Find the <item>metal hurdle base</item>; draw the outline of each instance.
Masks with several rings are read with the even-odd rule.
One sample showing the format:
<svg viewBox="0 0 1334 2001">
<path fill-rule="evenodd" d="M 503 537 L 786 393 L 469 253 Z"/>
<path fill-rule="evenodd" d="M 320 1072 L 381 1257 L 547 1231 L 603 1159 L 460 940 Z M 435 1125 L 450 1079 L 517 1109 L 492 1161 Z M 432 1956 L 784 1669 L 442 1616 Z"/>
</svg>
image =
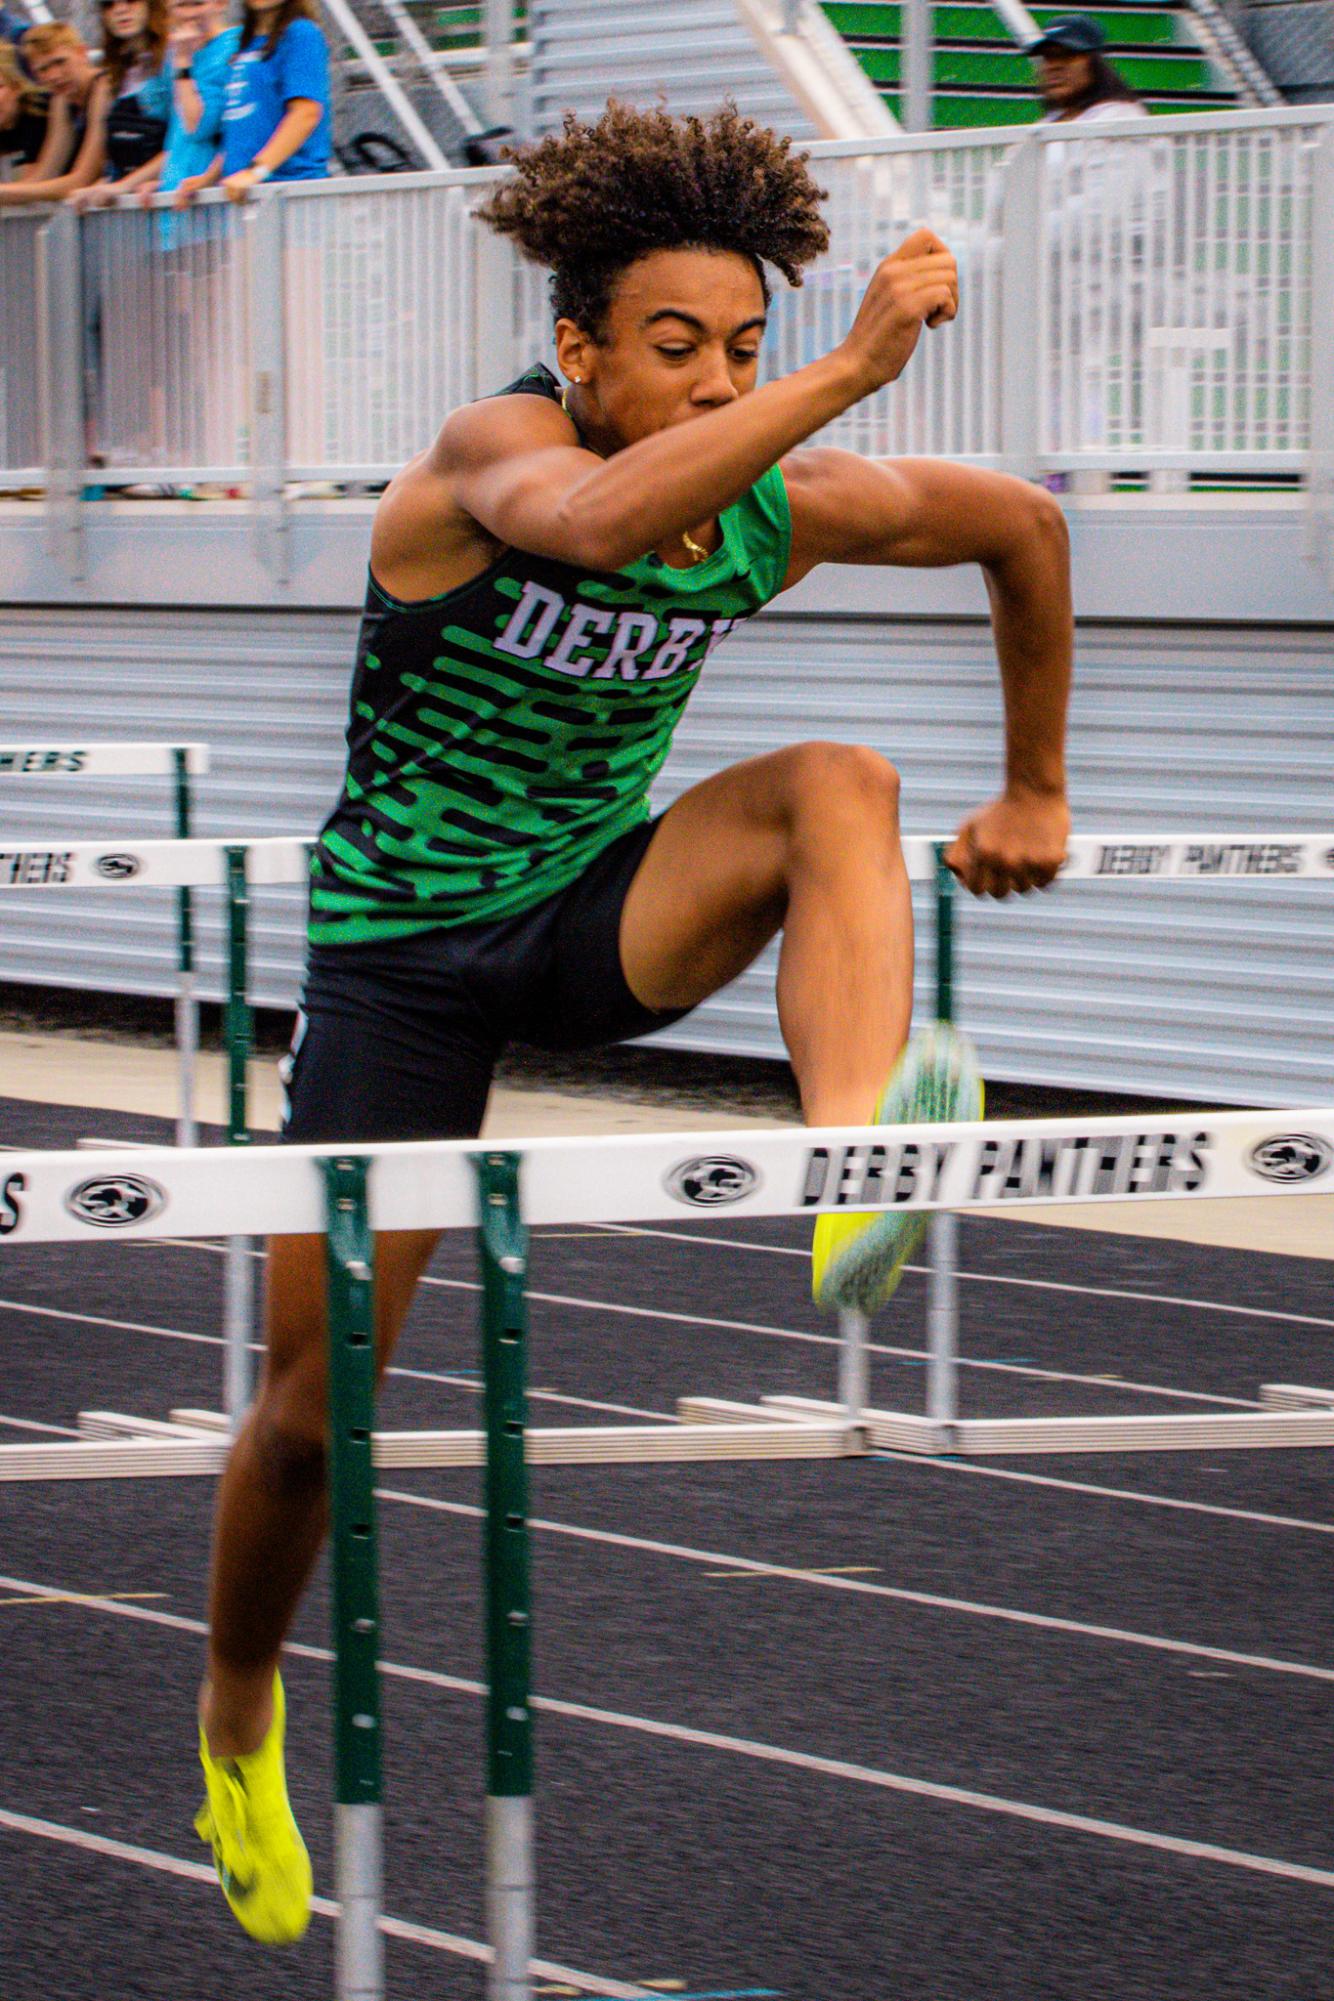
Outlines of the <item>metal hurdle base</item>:
<svg viewBox="0 0 1334 2001">
<path fill-rule="evenodd" d="M 971 1456 L 1124 1451 L 1178 1451 L 1268 1447 L 1309 1448 L 1334 1446 L 1334 1391 L 1284 1385 L 1262 1385 L 1260 1393 L 1261 1408 L 1254 1411 L 1044 1418 L 939 1420 L 928 1416 L 867 1408 L 859 1414 L 872 1450 L 940 1456 Z M 686 1399 L 678 1406 L 683 1420 L 710 1428 L 729 1423 L 745 1426 L 782 1416 L 801 1424 L 826 1421 L 841 1413 L 840 1404 L 793 1396 L 765 1396 L 755 1406 L 706 1398 Z"/>
<path fill-rule="evenodd" d="M 866 1408 L 851 1422 L 842 1403 L 789 1395 L 762 1396 L 756 1404 L 700 1396 L 679 1399 L 677 1424 L 530 1428 L 525 1433 L 526 1456 L 532 1464 L 674 1463 L 859 1457 L 875 1451 L 962 1457 L 1033 1454 L 1334 1447 L 1334 1388 L 1264 1384 L 1256 1411 L 1043 1418 L 938 1420 L 921 1414 Z M 0 1481 L 206 1476 L 220 1474 L 231 1445 L 231 1422 L 223 1412 L 178 1407 L 164 1421 L 121 1412 L 89 1410 L 78 1414 L 79 1440 L 0 1446 Z M 487 1435 L 479 1430 L 375 1432 L 372 1463 L 381 1471 L 484 1465 Z"/>
<path fill-rule="evenodd" d="M 866 1455 L 873 1443 L 866 1424 L 849 1424 L 838 1405 L 808 1416 L 798 1412 L 736 1406 L 721 1406 L 739 1415 L 703 1422 L 607 1427 L 536 1428 L 525 1431 L 526 1456 L 532 1464 L 664 1463 L 760 1459 L 833 1459 Z M 111 1411 L 84 1411 L 78 1416 L 79 1440 L 0 1446 L 0 1481 L 167 1477 L 213 1475 L 221 1471 L 231 1446 L 231 1425 L 226 1413 L 180 1408 L 166 1421 Z M 372 1441 L 373 1464 L 381 1471 L 485 1464 L 485 1431 L 376 1432 Z"/>
</svg>

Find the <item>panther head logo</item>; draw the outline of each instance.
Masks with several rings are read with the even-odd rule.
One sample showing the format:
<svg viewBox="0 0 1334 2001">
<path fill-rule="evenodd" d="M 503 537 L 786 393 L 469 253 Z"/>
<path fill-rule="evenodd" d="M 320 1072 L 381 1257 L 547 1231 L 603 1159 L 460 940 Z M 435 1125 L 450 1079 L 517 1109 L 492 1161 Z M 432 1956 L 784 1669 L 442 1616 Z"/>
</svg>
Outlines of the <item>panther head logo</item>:
<svg viewBox="0 0 1334 2001">
<path fill-rule="evenodd" d="M 760 1185 L 759 1172 L 750 1164 L 736 1156 L 704 1156 L 684 1162 L 671 1171 L 666 1180 L 667 1190 L 678 1200 L 695 1206 L 719 1207 L 737 1203 Z"/>
</svg>

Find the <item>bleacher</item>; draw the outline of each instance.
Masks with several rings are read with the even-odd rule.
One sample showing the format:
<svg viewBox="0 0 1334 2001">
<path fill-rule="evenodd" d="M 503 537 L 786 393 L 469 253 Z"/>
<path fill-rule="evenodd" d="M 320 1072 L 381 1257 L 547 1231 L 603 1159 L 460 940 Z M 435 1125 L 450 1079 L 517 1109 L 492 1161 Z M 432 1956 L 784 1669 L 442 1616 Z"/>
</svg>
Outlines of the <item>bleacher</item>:
<svg viewBox="0 0 1334 2001">
<path fill-rule="evenodd" d="M 1022 52 L 1000 14 L 988 4 L 936 4 L 933 9 L 934 33 L 932 124 L 935 128 L 972 128 L 1033 123 L 1041 114 L 1032 63 Z M 1088 12 L 1106 30 L 1108 58 L 1153 111 L 1163 114 L 1236 108 L 1242 103 L 1234 84 L 1210 59 L 1196 33 L 1188 0 L 1150 6 L 1135 0 L 1106 0 Z M 899 115 L 902 68 L 902 7 L 894 0 L 822 0 L 822 11 L 892 112 Z M 485 13 L 480 0 L 403 0 L 419 31 L 469 95 L 485 36 Z M 377 50 L 411 87 L 414 65 L 391 16 L 372 0 L 359 0 L 358 10 Z M 1070 9 L 1055 5 L 1031 9 L 1040 27 Z M 526 8 L 520 0 L 515 11 L 516 41 L 527 36 Z M 368 83 L 352 60 L 348 83 Z"/>
<path fill-rule="evenodd" d="M 1035 122 L 1042 110 L 1035 93 L 1033 64 L 1018 48 L 1000 16 L 988 5 L 943 4 L 934 6 L 933 125 L 937 127 L 984 127 Z M 1184 1 L 1179 5 L 1105 4 L 1085 11 L 1102 25 L 1108 37 L 1107 54 L 1123 77 L 1159 114 L 1237 107 L 1238 94 L 1203 54 Z M 823 9 L 891 110 L 898 114 L 902 58 L 902 8 L 885 0 L 824 0 Z M 1033 16 L 1042 27 L 1071 8 L 1033 7 Z"/>
<path fill-rule="evenodd" d="M 479 50 L 485 35 L 485 10 L 479 0 L 407 0 L 407 9 L 432 48 L 446 54 L 464 54 Z M 390 23 L 373 38 L 380 53 L 392 57 L 399 53 L 399 40 Z M 526 10 L 522 0 L 516 6 L 516 34 L 524 34 Z"/>
</svg>

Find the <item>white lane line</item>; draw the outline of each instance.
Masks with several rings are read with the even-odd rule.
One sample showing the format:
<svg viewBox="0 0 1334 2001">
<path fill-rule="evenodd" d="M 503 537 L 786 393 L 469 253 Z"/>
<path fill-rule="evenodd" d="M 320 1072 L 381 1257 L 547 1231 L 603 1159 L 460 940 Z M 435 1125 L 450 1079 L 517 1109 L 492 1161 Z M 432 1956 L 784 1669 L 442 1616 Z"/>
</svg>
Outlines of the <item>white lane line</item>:
<svg viewBox="0 0 1334 2001">
<path fill-rule="evenodd" d="M 530 1402 L 546 1402 L 603 1413 L 640 1418 L 657 1422 L 679 1422 L 675 1416 L 621 1403 L 584 1398 L 548 1389 L 528 1387 L 525 1394 Z M 402 1365 L 393 1365 L 388 1373 L 393 1376 L 442 1384 L 481 1394 L 483 1386 L 479 1375 L 438 1372 L 417 1369 Z"/>
<path fill-rule="evenodd" d="M 550 1697 L 534 1697 L 532 1706 L 543 1713 L 779 1766 L 1071 1832 L 1334 1890 L 1334 1869 L 1320 1868 L 940 1783 L 766 1743 Z M 434 1671 L 381 1661 L 379 1670 L 388 1677 L 475 1698 L 485 1695 L 484 1684 Z M 108 1601 L 89 1601 L 105 1614 L 202 1634 L 203 1622 Z M 285 1651 L 298 1657 L 327 1663 L 332 1657 L 328 1649 L 289 1644 Z M 43 1590 L 30 1582 L 0 1577 L 0 1586 Z"/>
<path fill-rule="evenodd" d="M 526 1297 L 535 1301 L 692 1326 L 763 1335 L 807 1345 L 838 1348 L 839 1336 L 719 1318 L 541 1292 L 528 1287 Z M 1106 1387 L 1110 1379 L 1104 1375 L 1045 1369 L 1037 1366 L 959 1356 L 958 1367 L 1048 1382 L 1065 1382 Z M 1257 1399 L 1202 1392 L 1116 1377 L 1116 1386 L 1129 1392 L 1196 1404 L 1202 1403 L 1241 1409 L 1262 1408 Z M 868 1353 L 917 1362 L 926 1360 L 926 1349 L 871 1342 L 867 1344 Z M 224 1254 L 227 1246 L 202 1240 L 143 1239 L 143 1247 L 165 1246 Z M 419 1282 L 424 1286 L 477 1293 L 481 1290 L 479 1282 L 426 1275 Z M 632 1231 L 630 1226 L 598 1226 L 606 1234 L 659 1234 L 694 1243 L 709 1243 L 709 1238 L 682 1237 L 673 1232 Z M 1108 1292 L 1103 1296 L 1152 1299 L 1156 1296 Z M 1043 1286 L 1046 1281 L 1006 1280 L 998 1282 Z M 1083 1288 L 1054 1286 L 1050 1289 L 1078 1292 Z M 1211 1302 L 1176 1301 L 1167 1303 L 1207 1305 Z M 1334 1322 L 1311 1320 L 1309 1324 L 1334 1326 Z M 986 1280 L 988 1274 L 959 1274 Z M 775 1246 L 737 1246 L 765 1250 Z M 1241 1308 L 1218 1308 L 1222 1311 L 1243 1312 Z M 251 1254 L 260 1259 L 265 1253 L 257 1251 Z"/>
<path fill-rule="evenodd" d="M 886 1451 L 873 1456 L 910 1466 L 1042 1486 L 1068 1492 L 1289 1530 L 1334 1535 L 1333 1523 L 1115 1488 L 949 1458 L 899 1454 Z M 0 1300 L 0 1310 L 10 1310 L 216 1347 L 225 1346 L 222 1337 L 121 1321 L 15 1301 Z M 675 1415 L 622 1404 L 598 1403 L 553 1392 L 529 1393 L 555 1402 L 663 1422 L 676 1422 Z M 389 1374 L 474 1389 L 476 1385 L 449 1374 L 393 1365 Z M 64 1427 L 49 1426 L 41 1428 L 78 1436 Z M 809 1336 L 809 1340 L 827 1342 L 833 1337 Z M 26 1427 L 29 1421 L 8 1418 L 9 1422 Z M 262 1344 L 251 1343 L 254 1352 L 262 1352 Z M 427 1283 L 446 1284 L 451 1282 L 427 1279 Z M 195 1247 L 186 1240 L 181 1240 L 185 1248 Z"/>
<path fill-rule="evenodd" d="M 9 1311 L 184 1342 L 192 1345 L 225 1346 L 223 1337 L 116 1319 L 0 1298 L 0 1311 Z M 531 1401 L 544 1401 L 607 1413 L 663 1421 L 659 1413 L 617 1403 L 595 1401 L 548 1390 L 530 1389 L 527 1393 Z M 415 1369 L 394 1364 L 389 1375 L 431 1382 L 480 1394 L 481 1384 L 465 1375 Z M 78 1432 L 67 1427 L 34 1424 L 31 1420 L 0 1417 L 1 1423 L 78 1437 Z M 263 1343 L 250 1343 L 251 1350 L 262 1353 Z"/>
<path fill-rule="evenodd" d="M 958 1459 L 882 1451 L 871 1455 L 903 1466 L 1003 1480 L 1120 1501 L 1267 1526 L 1334 1536 L 1334 1523 L 1277 1514 L 1105 1486 Z"/>
<path fill-rule="evenodd" d="M 208 1865 L 35 1817 L 0 1809 L 0 1830 L 47 1840 L 87 1853 L 144 1868 L 192 1883 L 217 1886 L 216 1871 Z M 453 1954 L 480 1963 L 491 1963 L 491 1948 L 479 1941 L 386 1915 L 380 1918 L 379 1929 L 389 1937 Z M 540 1976 L 616 2001 L 652 2001 L 649 1990 L 639 1986 L 586 1973 L 553 1962 L 534 1959 L 530 1967 Z M 318 1896 L 311 1898 L 313 1914 L 332 1920 L 341 1913 L 338 1902 Z"/>
<path fill-rule="evenodd" d="M 842 1344 L 838 1336 L 674 1311 L 545 1292 L 528 1287 L 525 1294 L 530 1301 L 708 1329 L 761 1335 L 797 1343 L 837 1349 Z M 1046 1369 L 1034 1366 L 977 1359 L 959 1355 L 957 1366 L 1047 1382 L 1072 1383 L 1107 1387 L 1108 1378 L 1101 1375 Z M 1116 1388 L 1135 1393 L 1196 1404 L 1205 1403 L 1245 1409 L 1261 1408 L 1257 1400 L 1195 1391 L 1117 1378 Z M 926 1349 L 867 1342 L 869 1354 L 918 1361 L 926 1359 Z M 475 1293 L 482 1291 L 477 1281 L 449 1279 L 428 1275 L 420 1283 L 438 1288 Z"/>
<path fill-rule="evenodd" d="M 644 1734 L 694 1746 L 734 1754 L 941 1803 L 973 1809 L 1044 1826 L 1334 1890 L 1334 1869 L 1323 1869 L 976 1791 L 725 1735 L 641 1719 L 624 1719 L 616 1713 L 581 1704 L 538 1701 L 535 1707 L 547 1707 L 569 1719 L 632 1727 Z"/>
<path fill-rule="evenodd" d="M 544 1292 L 528 1287 L 525 1295 L 533 1301 L 704 1328 L 761 1335 L 807 1345 L 837 1348 L 841 1343 L 836 1335 L 723 1319 L 696 1313 L 684 1313 Z M 1107 1387 L 1114 1379 L 1117 1388 L 1138 1394 L 1195 1404 L 1207 1404 L 1242 1409 L 1260 1409 L 1259 1400 L 1179 1388 L 1092 1373 L 1075 1372 L 962 1356 L 958 1358 L 959 1367 L 1035 1380 Z M 869 1354 L 916 1362 L 926 1360 L 926 1349 L 871 1342 L 867 1344 Z M 202 1240 L 144 1239 L 144 1247 L 159 1245 L 224 1254 L 227 1246 Z M 446 1278 L 428 1274 L 419 1281 L 423 1286 L 476 1293 L 482 1289 L 477 1281 Z M 675 1232 L 631 1231 L 629 1226 L 598 1226 L 604 1233 L 678 1236 Z M 1109 1297 L 1153 1298 L 1149 1295 L 1108 1293 Z M 711 1239 L 684 1237 L 677 1240 L 707 1244 Z M 1014 1280 L 1019 1284 L 1044 1284 L 1038 1281 Z M 1080 1292 L 1077 1286 L 1052 1289 Z M 775 1247 L 751 1245 L 742 1248 L 767 1249 Z"/>
<path fill-rule="evenodd" d="M 868 1582 L 860 1577 L 774 1564 L 737 1555 L 534 1518 L 530 1526 L 541 1531 L 745 1573 L 847 1591 L 962 1616 L 978 1617 L 1119 1644 L 1129 1645 L 1334 1683 L 1334 1669 L 1203 1646 L 1159 1636 L 958 1598 Z M 475 1506 L 392 1489 L 377 1489 L 377 1498 L 423 1510 L 477 1519 L 483 1512 Z"/>
<path fill-rule="evenodd" d="M 35 1594 L 0 1597 L 0 1607 L 50 1605 L 85 1605 L 112 1602 L 155 1600 L 165 1599 L 169 1594 L 162 1592 L 125 1592 L 104 1594 L 104 1599 L 73 1592 L 53 1593 L 42 1591 Z"/>
<path fill-rule="evenodd" d="M 197 1345 L 224 1346 L 222 1337 L 144 1323 L 132 1322 L 65 1309 L 60 1309 L 17 1300 L 0 1299 L 0 1309 L 59 1321 L 92 1325 Z"/>
<path fill-rule="evenodd" d="M 866 1581 L 860 1577 L 823 1570 L 781 1565 L 722 1552 L 532 1517 L 529 1528 L 587 1542 L 702 1565 L 885 1600 L 963 1617 L 981 1618 L 1022 1627 L 1328 1683 L 1334 1683 L 1334 1668 L 1209 1646 L 1158 1635 Z M 377 1489 L 377 1498 L 430 1511 L 471 1518 L 482 1518 L 482 1508 L 394 1489 Z"/>
<path fill-rule="evenodd" d="M 1334 1330 L 1334 1319 L 1272 1309 L 1119 1288 L 1090 1286 L 1014 1275 L 959 1271 L 955 1276 L 962 1281 L 1051 1291 L 1097 1298 L 1128 1300 Z M 809 1248 L 775 1245 L 644 1226 L 606 1223 L 595 1226 L 603 1234 L 655 1237 L 692 1244 L 809 1259 Z M 906 1273 L 928 1276 L 930 1267 L 910 1263 L 902 1267 Z"/>
<path fill-rule="evenodd" d="M 804 1577 L 815 1578 L 879 1574 L 880 1566 L 860 1565 L 826 1566 L 810 1569 L 802 1573 Z M 703 1573 L 708 1579 L 725 1580 L 752 1580 L 757 1577 L 782 1576 L 782 1572 L 763 1569 L 741 1568 L 737 1569 L 708 1570 Z"/>
</svg>

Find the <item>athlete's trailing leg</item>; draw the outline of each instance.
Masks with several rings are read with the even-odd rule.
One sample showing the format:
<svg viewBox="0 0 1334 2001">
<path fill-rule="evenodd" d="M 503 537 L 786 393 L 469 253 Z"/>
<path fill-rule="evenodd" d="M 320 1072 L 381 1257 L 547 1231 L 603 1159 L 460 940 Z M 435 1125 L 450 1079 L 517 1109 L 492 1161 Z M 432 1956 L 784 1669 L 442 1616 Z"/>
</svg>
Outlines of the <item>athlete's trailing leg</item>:
<svg viewBox="0 0 1334 2001">
<path fill-rule="evenodd" d="M 308 1924 L 312 1883 L 309 1860 L 288 1800 L 284 1758 L 285 1699 L 277 1669 L 281 1645 L 324 1538 L 327 1520 L 327 1341 L 324 1239 L 297 1235 L 270 1243 L 267 1282 L 267 1356 L 259 1393 L 228 1459 L 217 1502 L 207 1674 L 200 1698 L 200 1750 L 207 1795 L 195 1825 L 211 1846 L 225 1896 L 244 1928 L 266 1944 L 299 1939 Z M 437 1233 L 381 1233 L 376 1244 L 376 1325 L 378 1366 L 383 1371 Z"/>
</svg>

